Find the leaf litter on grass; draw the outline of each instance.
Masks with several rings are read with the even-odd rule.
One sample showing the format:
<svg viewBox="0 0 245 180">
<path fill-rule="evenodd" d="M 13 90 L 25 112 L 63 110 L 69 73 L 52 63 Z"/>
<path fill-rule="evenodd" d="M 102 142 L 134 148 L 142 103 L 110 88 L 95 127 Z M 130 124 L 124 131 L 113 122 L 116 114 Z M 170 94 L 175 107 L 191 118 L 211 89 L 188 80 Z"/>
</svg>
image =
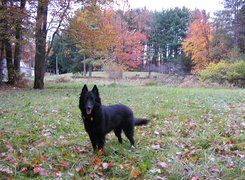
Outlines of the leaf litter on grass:
<svg viewBox="0 0 245 180">
<path fill-rule="evenodd" d="M 80 113 L 77 107 L 77 100 L 80 89 L 51 89 L 43 90 L 40 94 L 35 91 L 12 91 L 1 97 L 1 101 L 6 103 L 0 105 L 1 114 L 0 159 L 0 176 L 5 177 L 36 177 L 41 176 L 55 178 L 118 178 L 147 178 L 152 179 L 153 177 L 174 179 L 179 178 L 189 179 L 240 178 L 244 172 L 244 103 L 242 99 L 245 91 L 239 90 L 226 90 L 184 89 L 149 86 L 145 87 L 112 87 L 106 86 L 101 88 L 103 96 L 103 102 L 113 104 L 120 102 L 129 105 L 135 112 L 135 116 L 143 116 L 151 118 L 151 123 L 146 127 L 136 128 L 135 138 L 137 142 L 136 149 L 131 150 L 126 138 L 122 146 L 118 144 L 114 135 L 110 135 L 105 147 L 106 155 L 94 154 L 88 138 L 80 119 Z"/>
</svg>

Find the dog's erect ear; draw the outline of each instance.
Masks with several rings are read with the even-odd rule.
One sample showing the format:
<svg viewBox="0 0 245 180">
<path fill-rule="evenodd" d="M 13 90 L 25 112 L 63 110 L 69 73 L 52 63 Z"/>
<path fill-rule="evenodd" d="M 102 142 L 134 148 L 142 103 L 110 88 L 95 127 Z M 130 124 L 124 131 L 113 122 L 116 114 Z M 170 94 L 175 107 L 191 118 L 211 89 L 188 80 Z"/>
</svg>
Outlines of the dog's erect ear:
<svg viewBox="0 0 245 180">
<path fill-rule="evenodd" d="M 92 90 L 93 93 L 96 94 L 99 98 L 99 93 L 98 89 L 96 85 L 95 84 Z"/>
<path fill-rule="evenodd" d="M 82 93 L 81 91 L 82 94 L 88 91 L 87 85 L 85 84 L 82 89 Z"/>
<path fill-rule="evenodd" d="M 92 91 L 96 96 L 96 102 L 101 105 L 101 101 L 98 89 L 96 85 L 95 84 L 92 90 Z"/>
</svg>

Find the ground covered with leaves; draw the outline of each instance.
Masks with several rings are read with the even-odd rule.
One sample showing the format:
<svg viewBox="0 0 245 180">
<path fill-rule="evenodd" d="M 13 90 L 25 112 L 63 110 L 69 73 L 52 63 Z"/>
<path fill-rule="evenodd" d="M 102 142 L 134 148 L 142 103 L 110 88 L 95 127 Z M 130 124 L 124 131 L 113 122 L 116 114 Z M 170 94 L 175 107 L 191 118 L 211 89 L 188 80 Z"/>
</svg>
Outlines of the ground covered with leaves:
<svg viewBox="0 0 245 180">
<path fill-rule="evenodd" d="M 158 86 L 143 86 L 110 84 L 104 85 L 102 83 L 98 85 L 103 103 L 107 105 L 118 103 L 126 104 L 134 110 L 135 116 L 151 118 L 151 123 L 147 126 L 136 128 L 135 137 L 137 144 L 136 148 L 131 148 L 129 142 L 125 137 L 122 145 L 118 144 L 117 139 L 113 133 L 108 134 L 105 149 L 105 155 L 101 153 L 93 153 L 89 139 L 84 129 L 78 106 L 78 99 L 83 82 L 68 82 L 64 83 L 47 83 L 45 90 L 19 89 L 0 89 L 0 177 L 7 178 L 37 178 L 41 177 L 70 179 L 75 178 L 99 179 L 108 178 L 132 179 L 136 178 L 153 179 L 214 179 L 218 178 L 225 179 L 243 179 L 245 172 L 244 152 L 245 148 L 245 137 L 244 133 L 245 127 L 245 91 L 241 89 L 215 89 L 193 88 L 182 88 Z M 88 85 L 91 89 L 93 83 Z"/>
</svg>

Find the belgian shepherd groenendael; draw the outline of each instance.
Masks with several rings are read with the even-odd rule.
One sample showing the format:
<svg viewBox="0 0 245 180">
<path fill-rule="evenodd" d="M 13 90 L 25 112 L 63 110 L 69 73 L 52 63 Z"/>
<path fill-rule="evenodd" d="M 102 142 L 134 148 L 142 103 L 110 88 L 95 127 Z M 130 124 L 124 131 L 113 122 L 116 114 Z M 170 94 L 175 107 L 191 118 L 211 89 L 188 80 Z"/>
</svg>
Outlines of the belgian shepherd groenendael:
<svg viewBox="0 0 245 180">
<path fill-rule="evenodd" d="M 122 139 L 121 134 L 123 129 L 126 136 L 129 140 L 133 147 L 135 143 L 134 138 L 134 126 L 144 125 L 148 123 L 150 119 L 138 118 L 134 118 L 132 110 L 128 107 L 124 105 L 120 104 L 113 105 L 109 106 L 102 106 L 98 89 L 96 85 L 93 87 L 92 91 L 88 91 L 88 89 L 85 84 L 80 95 L 79 106 L 81 111 L 82 117 L 84 123 L 85 129 L 88 134 L 92 144 L 94 151 L 101 149 L 103 149 L 105 142 L 105 138 L 106 134 L 113 130 L 118 139 L 119 143 L 122 143 Z"/>
</svg>

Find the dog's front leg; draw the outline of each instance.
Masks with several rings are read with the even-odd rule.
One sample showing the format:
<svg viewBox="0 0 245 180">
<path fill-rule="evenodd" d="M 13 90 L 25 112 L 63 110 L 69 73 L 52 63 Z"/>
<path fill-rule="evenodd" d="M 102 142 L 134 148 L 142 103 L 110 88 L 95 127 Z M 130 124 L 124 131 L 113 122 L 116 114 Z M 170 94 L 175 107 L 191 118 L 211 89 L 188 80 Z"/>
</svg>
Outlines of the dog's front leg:
<svg viewBox="0 0 245 180">
<path fill-rule="evenodd" d="M 89 137 L 92 144 L 93 149 L 95 152 L 98 148 L 98 144 L 95 136 L 91 133 L 89 133 Z"/>
<path fill-rule="evenodd" d="M 103 150 L 105 142 L 105 135 L 100 135 L 98 138 L 98 147 L 99 151 L 100 149 Z"/>
</svg>

